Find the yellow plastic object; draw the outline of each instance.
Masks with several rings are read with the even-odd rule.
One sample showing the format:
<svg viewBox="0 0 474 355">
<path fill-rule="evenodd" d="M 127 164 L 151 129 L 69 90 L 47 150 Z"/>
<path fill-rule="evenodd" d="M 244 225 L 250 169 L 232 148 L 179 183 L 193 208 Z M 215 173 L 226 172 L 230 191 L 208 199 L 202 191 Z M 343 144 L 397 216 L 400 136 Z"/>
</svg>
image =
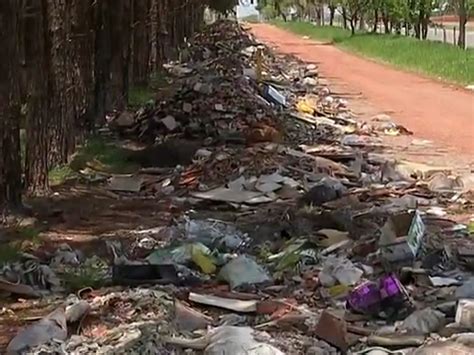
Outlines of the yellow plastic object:
<svg viewBox="0 0 474 355">
<path fill-rule="evenodd" d="M 398 128 L 392 127 L 393 128 L 388 128 L 384 130 L 385 135 L 392 136 L 396 136 L 400 135 L 400 130 Z"/>
<path fill-rule="evenodd" d="M 311 106 L 309 102 L 306 100 L 300 100 L 296 105 L 297 110 L 301 113 L 313 115 L 315 111 L 315 108 Z"/>
<path fill-rule="evenodd" d="M 328 290 L 329 294 L 332 298 L 338 298 L 344 296 L 349 292 L 350 288 L 350 287 L 341 284 L 330 287 Z"/>
<path fill-rule="evenodd" d="M 347 125 L 349 126 L 344 126 L 344 133 L 349 134 L 355 133 L 357 131 L 357 127 L 354 125 Z"/>
<path fill-rule="evenodd" d="M 205 254 L 202 250 L 195 246 L 193 246 L 191 252 L 192 260 L 201 270 L 203 272 L 207 274 L 212 274 L 216 272 L 216 266 L 210 256 Z"/>
</svg>

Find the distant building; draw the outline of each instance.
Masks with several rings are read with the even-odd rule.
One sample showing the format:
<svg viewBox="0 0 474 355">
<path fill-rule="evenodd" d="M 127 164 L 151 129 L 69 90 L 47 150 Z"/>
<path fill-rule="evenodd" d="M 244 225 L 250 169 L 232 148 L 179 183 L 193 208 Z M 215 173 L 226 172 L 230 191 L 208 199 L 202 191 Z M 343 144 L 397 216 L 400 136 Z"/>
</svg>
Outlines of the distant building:
<svg viewBox="0 0 474 355">
<path fill-rule="evenodd" d="M 251 16 L 259 16 L 259 11 L 257 10 L 258 0 L 239 0 L 239 4 L 236 8 L 236 14 L 239 19 Z"/>
</svg>

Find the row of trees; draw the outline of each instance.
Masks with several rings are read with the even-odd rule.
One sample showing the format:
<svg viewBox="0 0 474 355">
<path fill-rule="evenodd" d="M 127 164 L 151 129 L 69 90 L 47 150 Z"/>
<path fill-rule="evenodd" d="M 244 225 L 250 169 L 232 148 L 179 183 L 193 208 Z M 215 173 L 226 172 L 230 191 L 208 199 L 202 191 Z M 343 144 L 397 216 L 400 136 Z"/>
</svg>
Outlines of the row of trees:
<svg viewBox="0 0 474 355">
<path fill-rule="evenodd" d="M 32 195 L 43 195 L 49 193 L 48 172 L 52 167 L 66 163 L 77 146 L 92 129 L 105 122 L 105 112 L 123 109 L 127 102 L 128 89 L 130 84 L 146 84 L 152 73 L 156 72 L 163 61 L 174 57 L 182 43 L 201 27 L 206 6 L 227 10 L 235 5 L 236 1 L 224 0 L 0 0 L 0 47 L 3 53 L 0 59 L 0 223 L 6 211 L 15 210 L 22 207 L 21 198 L 24 191 Z M 23 150 L 20 143 L 20 129 L 26 131 Z"/>
<path fill-rule="evenodd" d="M 330 15 L 329 24 L 333 25 L 334 16 L 339 12 L 343 19 L 343 24 L 346 28 L 350 27 L 354 34 L 358 25 L 363 27 L 367 24 L 371 26 L 373 31 L 377 31 L 379 26 L 383 26 L 384 33 L 412 34 L 420 39 L 426 39 L 431 15 L 435 9 L 457 14 L 459 18 L 459 30 L 458 45 L 465 49 L 466 31 L 466 26 L 469 15 L 474 15 L 474 0 L 259 0 L 259 7 L 267 14 L 285 18 L 289 8 L 296 9 L 299 17 L 308 17 L 317 19 L 320 23 L 324 24 L 323 8 L 329 9 Z"/>
</svg>

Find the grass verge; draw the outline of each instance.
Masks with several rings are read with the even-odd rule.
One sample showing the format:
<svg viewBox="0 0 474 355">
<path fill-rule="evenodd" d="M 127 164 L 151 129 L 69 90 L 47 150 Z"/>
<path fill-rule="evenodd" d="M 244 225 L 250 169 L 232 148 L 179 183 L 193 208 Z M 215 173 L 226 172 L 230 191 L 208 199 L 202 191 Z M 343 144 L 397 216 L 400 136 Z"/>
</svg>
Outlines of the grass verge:
<svg viewBox="0 0 474 355">
<path fill-rule="evenodd" d="M 78 171 L 87 167 L 91 168 L 97 171 L 112 173 L 133 173 L 138 167 L 131 163 L 128 159 L 129 155 L 128 151 L 118 146 L 113 142 L 99 136 L 94 136 L 89 138 L 85 144 L 78 151 L 75 155 L 71 163 L 69 168 L 74 171 Z"/>
<path fill-rule="evenodd" d="M 345 30 L 341 28 L 326 26 L 318 26 L 305 22 L 290 22 L 276 21 L 272 23 L 279 27 L 300 35 L 304 35 L 317 40 L 329 41 L 340 47 L 364 56 L 382 61 L 401 69 L 405 69 L 446 81 L 466 85 L 474 83 L 474 49 L 463 50 L 454 46 L 433 41 L 421 41 L 415 38 L 398 35 L 391 35 L 367 33 L 358 33 L 352 36 L 349 30 Z"/>
<path fill-rule="evenodd" d="M 76 179 L 81 176 L 77 173 L 84 169 L 88 168 L 98 172 L 116 174 L 123 174 L 134 173 L 140 167 L 128 160 L 130 151 L 117 146 L 116 142 L 112 141 L 100 136 L 90 136 L 83 146 L 79 147 L 77 151 L 72 158 L 71 162 L 67 165 L 58 166 L 51 169 L 49 173 L 49 182 L 51 186 L 58 186 L 62 185 L 68 181 Z"/>
</svg>

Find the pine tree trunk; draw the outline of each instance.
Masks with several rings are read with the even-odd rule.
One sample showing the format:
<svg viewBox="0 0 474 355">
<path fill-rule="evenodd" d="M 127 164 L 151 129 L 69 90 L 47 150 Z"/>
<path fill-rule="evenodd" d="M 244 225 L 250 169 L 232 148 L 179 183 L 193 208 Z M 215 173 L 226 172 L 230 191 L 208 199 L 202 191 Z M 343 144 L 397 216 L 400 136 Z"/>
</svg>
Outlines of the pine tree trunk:
<svg viewBox="0 0 474 355">
<path fill-rule="evenodd" d="M 70 10 L 66 4 L 66 0 L 47 0 L 48 32 L 46 40 L 50 51 L 49 56 L 50 63 L 49 82 L 51 83 L 49 97 L 50 102 L 48 113 L 50 117 L 49 131 L 50 145 L 48 157 L 48 162 L 50 167 L 61 165 L 67 163 L 69 155 L 73 153 L 75 146 L 75 92 L 77 89 L 72 82 L 78 82 L 76 61 L 77 57 L 73 55 L 71 35 L 71 21 Z"/>
<path fill-rule="evenodd" d="M 95 100 L 94 109 L 96 116 L 96 123 L 100 125 L 105 122 L 106 108 L 106 95 L 109 77 L 111 52 L 110 33 L 110 26 L 107 14 L 111 9 L 109 9 L 107 0 L 103 0 L 96 2 L 94 14 L 95 44 L 94 66 L 95 88 Z"/>
<path fill-rule="evenodd" d="M 108 10 L 105 14 L 110 29 L 108 41 L 110 41 L 110 64 L 106 91 L 105 104 L 106 111 L 119 110 L 124 109 L 128 101 L 129 77 L 130 51 L 130 40 L 131 36 L 130 25 L 131 5 L 130 0 L 103 0 L 108 3 Z"/>
<path fill-rule="evenodd" d="M 45 1 L 29 0 L 25 6 L 31 9 L 31 15 L 25 17 L 25 27 L 24 36 L 26 67 L 28 82 L 27 90 L 28 94 L 27 104 L 28 108 L 26 127 L 25 179 L 28 195 L 44 195 L 49 192 L 48 179 L 48 162 L 49 140 L 48 132 L 49 122 L 49 103 L 50 81 L 49 53 L 45 39 L 48 34 L 48 27 Z"/>
<path fill-rule="evenodd" d="M 159 0 L 150 0 L 149 17 L 149 24 L 148 31 L 149 29 L 150 52 L 149 56 L 148 69 L 149 73 L 154 73 L 158 71 L 160 59 L 159 58 L 160 53 L 159 44 L 160 23 L 159 20 L 159 6 L 158 4 Z"/>
<path fill-rule="evenodd" d="M 131 75 L 131 81 L 136 85 L 143 85 L 147 84 L 149 75 L 148 67 L 150 52 L 150 40 L 149 36 L 151 33 L 148 21 L 148 13 L 150 6 L 150 0 L 132 0 L 133 16 L 131 23 L 132 30 L 131 57 L 132 66 Z"/>
<path fill-rule="evenodd" d="M 20 113 L 20 90 L 19 86 L 20 76 L 20 54 L 18 45 L 19 41 L 19 26 L 20 4 L 18 0 L 2 0 L 0 3 L 0 47 L 3 53 L 0 59 L 0 225 L 3 219 L 2 217 L 11 210 L 15 210 L 21 206 L 21 166 L 19 132 Z"/>
<path fill-rule="evenodd" d="M 95 119 L 94 104 L 94 90 L 95 80 L 94 75 L 95 53 L 94 49 L 95 35 L 93 19 L 94 19 L 94 0 L 70 0 L 71 4 L 69 8 L 71 20 L 70 32 L 71 48 L 71 57 L 75 58 L 74 65 L 74 70 L 76 74 L 73 78 L 75 121 L 75 134 L 76 140 L 82 140 L 85 133 L 93 128 Z"/>
</svg>

